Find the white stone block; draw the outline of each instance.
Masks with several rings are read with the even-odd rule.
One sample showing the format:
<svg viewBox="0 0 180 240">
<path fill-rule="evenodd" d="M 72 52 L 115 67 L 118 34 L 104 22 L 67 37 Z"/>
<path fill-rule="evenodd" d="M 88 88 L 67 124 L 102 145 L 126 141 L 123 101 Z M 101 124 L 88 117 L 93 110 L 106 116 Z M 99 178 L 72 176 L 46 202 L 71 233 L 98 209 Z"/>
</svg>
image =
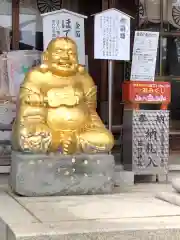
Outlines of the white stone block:
<svg viewBox="0 0 180 240">
<path fill-rule="evenodd" d="M 168 174 L 158 174 L 157 177 L 158 182 L 164 183 L 168 183 Z"/>
<path fill-rule="evenodd" d="M 120 171 L 115 170 L 114 177 L 114 181 L 116 186 L 120 186 L 125 185 L 131 186 L 134 185 L 134 173 L 132 171 L 118 170 Z"/>
<path fill-rule="evenodd" d="M 107 154 L 94 154 L 90 155 L 86 154 L 81 154 L 72 156 L 68 155 L 52 154 L 51 155 L 45 154 L 25 154 L 12 151 L 10 181 L 13 191 L 23 196 L 41 196 L 64 195 L 98 194 L 111 193 L 114 187 L 113 177 L 114 175 L 114 156 Z"/>
</svg>

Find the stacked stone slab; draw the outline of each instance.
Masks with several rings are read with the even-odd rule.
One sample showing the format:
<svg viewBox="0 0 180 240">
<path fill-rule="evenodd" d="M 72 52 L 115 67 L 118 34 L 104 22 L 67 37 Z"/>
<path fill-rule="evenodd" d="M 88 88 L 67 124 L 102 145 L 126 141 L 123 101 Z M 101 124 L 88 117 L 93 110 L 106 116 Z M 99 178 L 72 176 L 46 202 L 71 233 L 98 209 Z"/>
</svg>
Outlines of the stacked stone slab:
<svg viewBox="0 0 180 240">
<path fill-rule="evenodd" d="M 12 152 L 10 183 L 12 190 L 18 194 L 25 196 L 37 196 L 60 195 L 70 195 L 93 194 L 98 194 L 111 193 L 114 186 L 113 175 L 114 177 L 114 158 L 112 155 L 104 154 L 97 154 L 91 155 L 83 154 L 71 156 L 67 156 L 58 154 L 51 154 L 47 155 L 43 154 L 26 154 L 18 152 Z"/>
</svg>

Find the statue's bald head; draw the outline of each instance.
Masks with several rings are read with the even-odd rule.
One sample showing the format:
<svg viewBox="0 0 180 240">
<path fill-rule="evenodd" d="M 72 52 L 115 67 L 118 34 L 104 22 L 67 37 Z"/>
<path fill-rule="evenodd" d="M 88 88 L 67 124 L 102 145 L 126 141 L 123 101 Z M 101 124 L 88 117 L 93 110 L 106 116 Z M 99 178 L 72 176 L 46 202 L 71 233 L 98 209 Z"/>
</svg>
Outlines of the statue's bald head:
<svg viewBox="0 0 180 240">
<path fill-rule="evenodd" d="M 58 38 L 51 40 L 44 54 L 44 61 L 51 71 L 66 76 L 74 74 L 75 74 L 76 70 L 77 72 L 78 64 L 77 47 L 75 42 L 71 39 L 67 37 L 58 37 Z"/>
<path fill-rule="evenodd" d="M 49 53 L 49 51 L 53 52 L 54 50 L 59 48 L 60 49 L 72 49 L 73 51 L 73 52 L 77 53 L 77 47 L 75 42 L 71 39 L 67 37 L 58 37 L 50 41 L 50 43 L 49 43 L 46 51 L 48 51 Z"/>
</svg>

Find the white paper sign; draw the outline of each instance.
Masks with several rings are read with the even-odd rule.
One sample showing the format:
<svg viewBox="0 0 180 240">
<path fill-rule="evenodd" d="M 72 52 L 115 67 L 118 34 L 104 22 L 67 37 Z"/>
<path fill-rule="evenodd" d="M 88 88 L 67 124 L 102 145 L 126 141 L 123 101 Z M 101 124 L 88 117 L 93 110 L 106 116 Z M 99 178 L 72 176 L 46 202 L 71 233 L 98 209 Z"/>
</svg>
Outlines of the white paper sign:
<svg viewBox="0 0 180 240">
<path fill-rule="evenodd" d="M 131 75 L 130 80 L 135 81 L 154 81 L 155 69 L 156 65 L 157 51 L 158 46 L 159 32 L 140 31 L 136 31 L 135 34 L 132 62 L 131 71 Z"/>
<path fill-rule="evenodd" d="M 42 15 L 43 17 L 43 31 L 44 49 L 46 49 L 49 43 L 53 38 L 67 36 L 75 41 L 77 45 L 78 49 L 78 53 L 79 63 L 83 65 L 85 65 L 85 55 L 84 24 L 84 19 L 83 15 L 77 14 L 72 14 L 70 11 L 66 10 L 58 10 L 60 11 L 55 11 L 55 13 L 47 13 Z"/>
<path fill-rule="evenodd" d="M 124 60 L 129 60 L 130 58 L 130 17 L 127 15 L 117 10 L 113 9 L 109 9 L 109 10 L 103 12 L 96 15 L 95 14 L 94 37 L 94 58 L 97 59 Z"/>
</svg>

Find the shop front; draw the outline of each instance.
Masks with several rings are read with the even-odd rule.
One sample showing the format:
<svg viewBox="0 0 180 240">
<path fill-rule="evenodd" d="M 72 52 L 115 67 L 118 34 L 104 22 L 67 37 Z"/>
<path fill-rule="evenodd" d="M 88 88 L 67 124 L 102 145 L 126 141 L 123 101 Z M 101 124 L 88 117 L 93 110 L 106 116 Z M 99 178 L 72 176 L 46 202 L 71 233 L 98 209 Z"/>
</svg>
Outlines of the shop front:
<svg viewBox="0 0 180 240">
<path fill-rule="evenodd" d="M 23 57 L 24 51 L 27 56 L 29 49 L 32 56 L 32 61 L 25 66 L 21 67 L 22 75 L 28 70 L 29 66 L 38 64 L 40 59 L 39 54 L 43 49 L 43 27 L 41 14 L 63 8 L 79 13 L 88 17 L 85 21 L 85 42 L 86 62 L 90 73 L 95 81 L 98 88 L 98 111 L 105 124 L 108 125 L 108 66 L 106 60 L 94 60 L 94 19 L 92 15 L 108 8 L 116 8 L 130 15 L 135 18 L 131 22 L 131 52 L 132 52 L 134 33 L 135 29 L 160 32 L 158 52 L 156 67 L 156 81 L 170 81 L 172 88 L 172 100 L 169 106 L 170 112 L 170 163 L 175 161 L 177 164 L 180 151 L 180 108 L 179 110 L 180 86 L 179 82 L 180 76 L 180 59 L 179 52 L 180 42 L 179 38 L 180 34 L 180 2 L 169 0 L 140 0 L 139 2 L 134 0 L 123 1 L 113 0 L 98 0 L 92 4 L 92 1 L 74 0 L 53 0 L 49 1 L 31 0 L 16 1 L 10 0 L 0 0 L 0 17 L 1 21 L 0 26 L 0 52 L 8 52 L 12 50 L 19 50 L 19 62 L 24 62 Z M 112 129 L 116 142 L 113 152 L 117 157 L 117 161 L 121 162 L 123 110 L 122 95 L 122 83 L 130 78 L 131 62 L 117 61 L 114 64 L 114 68 L 113 107 L 113 120 Z M 16 59 L 12 57 L 13 53 L 11 53 L 11 59 Z M 4 58 L 3 56 L 2 65 L 4 64 Z"/>
</svg>

